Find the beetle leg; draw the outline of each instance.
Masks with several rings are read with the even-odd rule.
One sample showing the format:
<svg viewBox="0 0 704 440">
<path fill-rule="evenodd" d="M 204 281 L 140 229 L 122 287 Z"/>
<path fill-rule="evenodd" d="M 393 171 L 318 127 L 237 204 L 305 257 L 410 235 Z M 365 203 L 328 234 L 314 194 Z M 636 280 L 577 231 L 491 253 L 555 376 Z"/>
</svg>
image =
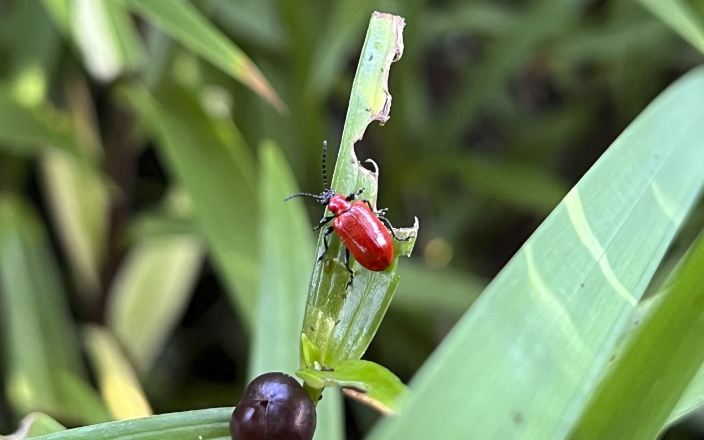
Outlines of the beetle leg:
<svg viewBox="0 0 704 440">
<path fill-rule="evenodd" d="M 334 214 L 330 216 L 328 216 L 321 219 L 318 225 L 314 228 L 313 229 L 314 231 L 319 230 L 326 224 L 335 218 Z"/>
<path fill-rule="evenodd" d="M 375 215 L 378 217 L 383 217 L 388 210 L 388 208 L 384 208 L 380 210 L 375 212 Z"/>
<path fill-rule="evenodd" d="M 355 192 L 349 194 L 346 198 L 347 201 L 352 201 L 356 199 L 364 192 L 365 188 L 361 188 L 360 190 L 355 193 Z"/>
<path fill-rule="evenodd" d="M 333 231 L 334 233 L 334 228 L 331 226 L 324 231 L 323 236 L 323 240 L 325 249 L 323 253 L 318 257 L 317 262 L 320 262 L 328 251 L 329 244 L 328 243 L 328 237 Z"/>
<path fill-rule="evenodd" d="M 386 218 L 382 216 L 378 216 L 379 219 L 387 226 L 391 233 L 394 239 L 398 241 L 409 241 L 409 240 L 414 237 L 408 236 L 410 237 L 401 238 L 397 237 L 391 224 L 389 220 Z"/>
<path fill-rule="evenodd" d="M 346 290 L 352 285 L 354 277 L 354 272 L 351 270 L 350 265 L 350 252 L 348 248 L 345 248 L 345 254 L 344 258 L 345 266 L 350 275 L 350 277 L 345 289 Z"/>
</svg>

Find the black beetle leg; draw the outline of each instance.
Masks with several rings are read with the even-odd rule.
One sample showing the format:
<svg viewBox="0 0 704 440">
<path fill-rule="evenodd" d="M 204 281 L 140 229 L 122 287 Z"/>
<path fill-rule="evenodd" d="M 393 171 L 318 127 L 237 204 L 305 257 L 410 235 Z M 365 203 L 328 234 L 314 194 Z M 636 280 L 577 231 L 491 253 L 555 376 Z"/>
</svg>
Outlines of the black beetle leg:
<svg viewBox="0 0 704 440">
<path fill-rule="evenodd" d="M 334 228 L 331 226 L 324 231 L 323 236 L 323 240 L 325 249 L 323 253 L 318 257 L 317 262 L 320 262 L 328 251 L 329 244 L 328 243 L 328 236 L 334 232 Z"/>
<path fill-rule="evenodd" d="M 374 209 L 371 204 L 369 200 L 364 199 L 363 201 L 366 203 L 370 210 L 371 211 L 378 217 L 383 217 L 388 210 L 388 208 L 384 208 L 380 210 L 376 211 L 374 211 Z"/>
<path fill-rule="evenodd" d="M 350 277 L 345 289 L 346 290 L 352 285 L 354 277 L 354 272 L 351 270 L 350 265 L 350 252 L 348 248 L 345 248 L 345 254 L 344 258 L 345 266 L 350 275 Z"/>
<path fill-rule="evenodd" d="M 391 224 L 389 220 L 382 216 L 378 216 L 379 219 L 387 226 L 391 233 L 394 239 L 398 241 L 409 241 L 412 237 L 410 236 L 405 238 L 401 238 L 397 237 Z"/>
<path fill-rule="evenodd" d="M 361 188 L 360 190 L 355 193 L 355 192 L 349 194 L 346 198 L 347 201 L 352 201 L 356 199 L 364 192 L 365 188 Z"/>
<path fill-rule="evenodd" d="M 328 216 L 321 219 L 319 223 L 313 230 L 319 230 L 326 224 L 335 218 L 334 214 L 330 216 Z"/>
</svg>

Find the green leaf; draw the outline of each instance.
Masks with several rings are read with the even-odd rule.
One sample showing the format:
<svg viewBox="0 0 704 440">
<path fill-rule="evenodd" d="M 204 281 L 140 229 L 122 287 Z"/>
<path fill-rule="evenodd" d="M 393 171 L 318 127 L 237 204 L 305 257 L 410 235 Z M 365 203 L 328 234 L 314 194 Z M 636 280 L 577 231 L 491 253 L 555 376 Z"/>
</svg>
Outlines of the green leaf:
<svg viewBox="0 0 704 440">
<path fill-rule="evenodd" d="M 69 430 L 34 438 L 38 440 L 161 440 L 165 439 L 174 440 L 230 440 L 229 427 L 230 418 L 234 408 L 218 408 L 160 415 L 138 419 L 114 422 L 83 427 Z"/>
<path fill-rule="evenodd" d="M 109 199 L 108 189 L 96 174 L 78 164 L 71 157 L 60 151 L 47 150 L 41 160 L 43 189 L 48 199 L 51 214 L 66 253 L 70 262 L 76 286 L 84 293 L 91 295 L 98 294 L 100 287 L 100 268 L 103 261 L 107 238 Z"/>
<path fill-rule="evenodd" d="M 10 435 L 4 436 L 0 436 L 0 439 L 5 440 L 22 440 L 65 430 L 66 428 L 48 415 L 41 413 L 31 413 L 23 418 L 17 431 Z"/>
<path fill-rule="evenodd" d="M 621 438 L 651 439 L 656 437 L 678 406 L 678 402 L 704 362 L 704 348 L 701 343 L 701 335 L 704 329 L 704 239 L 700 238 L 669 286 L 660 294 L 631 337 L 627 340 L 607 374 L 601 381 L 586 410 L 571 434 L 572 439 Z"/>
<path fill-rule="evenodd" d="M 284 198 L 298 191 L 293 175 L 283 155 L 275 143 L 267 141 L 259 147 L 260 167 L 259 203 L 262 222 L 259 234 L 261 261 L 260 291 L 258 297 L 258 309 L 250 365 L 250 377 L 254 378 L 266 372 L 279 371 L 291 374 L 296 372 L 299 361 L 299 332 L 304 310 L 308 279 L 313 261 L 312 235 L 301 199 L 284 202 Z M 330 392 L 318 407 L 326 407 L 326 418 L 319 417 L 316 438 L 330 440 L 343 438 L 340 396 Z"/>
<path fill-rule="evenodd" d="M 72 35 L 76 45 L 80 49 L 86 68 L 94 78 L 104 82 L 108 82 L 113 80 L 123 73 L 135 70 L 142 65 L 145 58 L 145 50 L 127 9 L 123 3 L 115 0 L 72 0 L 69 7 L 70 26 Z M 50 6 L 56 20 L 58 18 L 61 27 L 65 27 L 63 8 L 56 5 Z M 48 0 L 44 2 L 50 5 Z"/>
<path fill-rule="evenodd" d="M 704 364 L 702 364 L 693 377 L 669 416 L 665 425 L 666 426 L 672 425 L 704 404 Z"/>
<path fill-rule="evenodd" d="M 89 325 L 84 330 L 84 337 L 88 354 L 94 367 L 97 377 L 101 393 L 114 419 L 119 420 L 131 419 L 150 416 L 152 411 L 136 376 L 130 364 L 114 336 L 105 328 L 95 325 Z"/>
<path fill-rule="evenodd" d="M 221 275 L 226 283 L 234 303 L 243 314 L 244 321 L 253 324 L 256 310 L 256 296 L 259 289 L 259 262 L 257 240 L 258 223 L 256 219 L 257 205 L 254 172 L 254 161 L 243 140 L 230 121 L 218 120 L 205 112 L 192 92 L 177 86 L 165 85 L 155 98 L 143 89 L 123 89 L 123 94 L 146 122 L 150 129 L 158 138 L 158 149 L 172 173 L 192 201 L 198 230 L 204 237 Z"/>
<path fill-rule="evenodd" d="M 12 89 L 6 84 L 0 84 L 0 145 L 5 148 L 9 148 L 11 152 L 19 154 L 34 154 L 49 147 L 53 147 L 64 151 L 75 157 L 81 157 L 81 152 L 71 126 L 70 120 L 66 115 L 59 113 L 48 105 L 38 106 L 33 106 L 34 100 L 30 102 L 23 101 L 27 96 Z"/>
<path fill-rule="evenodd" d="M 704 18 L 693 6 L 688 0 L 639 0 L 641 3 L 701 52 L 704 52 Z"/>
<path fill-rule="evenodd" d="M 241 50 L 214 26 L 189 2 L 185 1 L 139 0 L 125 0 L 133 9 L 158 26 L 188 48 L 243 83 L 269 102 L 281 112 L 285 112 L 287 108 L 256 66 Z"/>
<path fill-rule="evenodd" d="M 76 286 L 83 295 L 95 297 L 100 291 L 100 269 L 104 260 L 104 254 L 107 242 L 110 200 L 109 188 L 99 175 L 63 151 L 48 148 L 41 157 L 42 183 L 54 223 L 65 252 L 68 258 Z M 68 103 L 76 137 L 84 163 L 98 169 L 102 158 L 103 152 L 97 128 L 97 123 L 92 112 L 93 106 L 86 82 L 80 78 L 68 82 Z"/>
<path fill-rule="evenodd" d="M 303 331 L 314 345 L 319 346 L 323 365 L 328 366 L 339 361 L 360 358 L 367 348 L 389 305 L 399 279 L 396 271 L 398 256 L 410 254 L 415 241 L 396 242 L 395 249 L 396 258 L 390 268 L 382 272 L 372 272 L 364 269 L 354 261 L 350 264 L 356 276 L 353 285 L 346 290 L 349 275 L 344 265 L 344 247 L 333 233 L 327 255 L 313 270 L 303 326 Z M 383 123 L 388 119 L 391 99 L 387 89 L 387 81 L 391 62 L 399 58 L 403 50 L 402 35 L 403 18 L 386 14 L 374 13 L 370 23 L 354 82 L 340 149 L 331 186 L 336 192 L 346 194 L 365 188 L 363 197 L 376 207 L 377 175 L 361 167 L 354 153 L 354 144 L 361 139 L 368 124 L 375 119 Z M 396 230 L 399 237 L 416 236 L 418 227 L 416 220 L 416 225 L 411 229 Z M 318 254 L 324 252 L 323 241 L 320 233 L 317 249 Z"/>
<path fill-rule="evenodd" d="M 380 365 L 369 361 L 359 360 L 350 360 L 334 364 L 331 370 L 300 369 L 295 373 L 309 385 L 316 388 L 320 388 L 333 386 L 351 390 L 351 392 L 347 394 L 384 413 L 397 412 L 402 399 L 408 391 L 406 387 L 392 372 Z"/>
<path fill-rule="evenodd" d="M 173 235 L 167 236 L 144 238 L 133 245 L 120 267 L 110 288 L 107 310 L 107 324 L 125 348 L 140 375 L 147 374 L 160 353 L 172 331 L 184 313 L 198 278 L 204 257 L 203 245 L 198 237 L 191 235 Z"/>
<path fill-rule="evenodd" d="M 259 247 L 261 255 L 260 282 L 257 309 L 257 316 L 250 365 L 250 377 L 254 378 L 266 372 L 279 371 L 292 374 L 298 369 L 299 357 L 300 326 L 303 316 L 309 274 L 314 263 L 313 256 L 312 236 L 307 215 L 300 199 L 284 202 L 284 198 L 298 191 L 291 171 L 283 155 L 276 144 L 267 140 L 259 147 L 260 166 L 259 203 L 262 222 L 259 231 Z"/>
<path fill-rule="evenodd" d="M 57 266 L 50 249 L 45 230 L 34 212 L 18 198 L 5 195 L 0 198 L 0 292 L 3 296 L 3 334 L 8 352 L 7 383 L 7 397 L 18 413 L 42 411 L 63 419 L 93 423 L 107 420 L 83 378 L 83 370 Z"/>
<path fill-rule="evenodd" d="M 701 168 L 704 164 L 704 117 L 698 97 L 704 94 L 704 69 L 687 74 L 656 99 L 626 130 L 558 206 L 482 294 L 411 383 L 413 393 L 400 417 L 385 420 L 371 436 L 373 440 L 443 438 L 461 438 L 469 432 L 476 438 L 545 439 L 564 438 L 580 416 L 596 386 L 597 379 L 631 313 L 686 214 L 690 211 L 704 183 Z"/>
</svg>

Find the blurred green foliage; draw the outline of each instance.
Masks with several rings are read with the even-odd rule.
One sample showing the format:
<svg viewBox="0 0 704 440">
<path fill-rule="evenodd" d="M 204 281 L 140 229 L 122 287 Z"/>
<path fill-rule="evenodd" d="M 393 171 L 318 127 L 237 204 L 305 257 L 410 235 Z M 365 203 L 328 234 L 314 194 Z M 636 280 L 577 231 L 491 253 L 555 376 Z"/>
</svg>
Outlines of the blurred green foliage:
<svg viewBox="0 0 704 440">
<path fill-rule="evenodd" d="M 262 266 L 262 226 L 277 223 L 260 218 L 260 141 L 269 140 L 283 152 L 301 189 L 320 189 L 320 146 L 323 139 L 338 146 L 355 68 L 370 15 L 375 9 L 405 17 L 405 53 L 390 74 L 391 118 L 383 129 L 373 124 L 356 147 L 358 158 L 373 158 L 380 167 L 379 204 L 395 224 L 410 225 L 415 215 L 423 222 L 414 260 L 402 262 L 397 297 L 366 355 L 408 381 L 462 313 L 560 200 L 635 116 L 671 82 L 702 61 L 704 9 L 701 1 L 531 0 L 349 0 L 298 2 L 291 0 L 176 0 L 170 9 L 158 0 L 0 0 L 0 332 L 3 354 L 1 358 L 0 433 L 13 432 L 27 412 L 42 410 L 69 427 L 105 420 L 141 403 L 142 389 L 155 413 L 234 405 L 249 374 L 251 345 Z M 358 438 L 368 431 L 376 417 L 353 402 L 347 406 L 347 438 Z M 691 243 L 703 222 L 700 214 L 681 235 L 664 265 L 671 269 Z M 98 399 L 99 385 L 111 379 L 135 391 L 125 397 Z M 101 363 L 98 353 L 115 358 L 118 372 L 88 366 Z M 82 345 L 79 334 L 94 334 L 99 323 L 102 337 Z M 30 386 L 16 385 L 18 375 L 30 378 Z M 693 48 L 657 18 L 678 29 Z M 320 209 L 310 207 L 311 220 L 318 221 Z M 693 422 L 681 435 L 701 429 Z"/>
</svg>

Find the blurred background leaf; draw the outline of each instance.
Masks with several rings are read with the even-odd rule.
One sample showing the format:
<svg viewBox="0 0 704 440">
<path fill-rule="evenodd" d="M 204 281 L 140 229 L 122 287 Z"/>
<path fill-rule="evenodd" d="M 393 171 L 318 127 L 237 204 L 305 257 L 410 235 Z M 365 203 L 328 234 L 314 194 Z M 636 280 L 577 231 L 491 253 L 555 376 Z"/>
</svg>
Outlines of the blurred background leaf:
<svg viewBox="0 0 704 440">
<path fill-rule="evenodd" d="M 259 158 L 261 163 L 259 189 L 260 216 L 264 219 L 259 231 L 259 240 L 262 259 L 256 325 L 254 332 L 249 377 L 254 378 L 266 372 L 279 371 L 292 375 L 299 368 L 300 358 L 299 352 L 300 330 L 308 289 L 309 275 L 315 258 L 312 233 L 300 198 L 281 205 L 284 198 L 298 191 L 291 171 L 277 144 L 264 140 L 259 149 Z M 321 413 L 317 421 L 315 439 L 335 440 L 343 438 L 343 421 L 341 415 L 342 406 L 338 390 L 329 390 L 317 406 Z"/>
<path fill-rule="evenodd" d="M 0 279 L 3 296 L 3 332 L 9 362 L 6 378 L 7 397 L 18 413 L 41 411 L 72 422 L 95 423 L 108 419 L 99 400 L 88 392 L 88 384 L 84 382 L 85 371 L 81 363 L 76 337 L 68 311 L 61 279 L 53 256 L 48 246 L 46 234 L 40 221 L 28 206 L 15 197 L 4 195 L 0 200 Z"/>
<path fill-rule="evenodd" d="M 152 411 L 139 384 L 135 373 L 123 353 L 117 341 L 107 329 L 93 325 L 85 327 L 83 331 L 87 351 L 97 375 L 100 391 L 114 420 L 123 420 L 151 416 Z"/>
</svg>

